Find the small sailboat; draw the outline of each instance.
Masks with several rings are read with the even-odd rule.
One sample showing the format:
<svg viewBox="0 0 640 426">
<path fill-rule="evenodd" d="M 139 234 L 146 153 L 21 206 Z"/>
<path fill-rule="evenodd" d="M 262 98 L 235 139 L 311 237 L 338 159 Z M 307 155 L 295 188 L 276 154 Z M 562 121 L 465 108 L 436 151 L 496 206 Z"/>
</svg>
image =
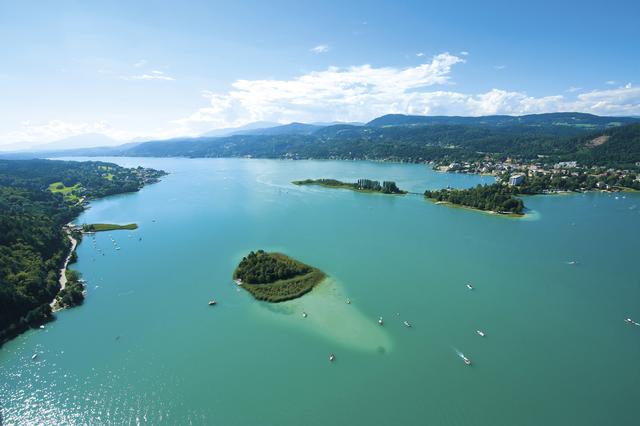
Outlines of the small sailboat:
<svg viewBox="0 0 640 426">
<path fill-rule="evenodd" d="M 383 318 L 381 317 L 379 317 L 378 322 L 378 323 L 381 327 L 384 323 Z"/>
<path fill-rule="evenodd" d="M 470 284 L 466 284 L 466 286 L 469 290 L 473 290 L 475 288 Z"/>
<path fill-rule="evenodd" d="M 406 327 L 410 328 L 413 326 L 406 320 L 403 322 Z"/>
<path fill-rule="evenodd" d="M 306 318 L 308 315 L 304 310 L 302 313 L 303 318 Z"/>
<path fill-rule="evenodd" d="M 346 301 L 347 304 L 351 304 L 351 301 L 348 297 Z"/>
<path fill-rule="evenodd" d="M 335 354 L 331 353 L 329 356 L 329 358 L 328 358 L 330 362 L 333 362 L 335 359 Z"/>
<path fill-rule="evenodd" d="M 479 336 L 484 337 L 485 337 L 485 333 L 481 330 L 476 330 L 476 332 Z"/>
<path fill-rule="evenodd" d="M 462 354 L 462 358 L 465 364 L 465 365 L 470 366 L 471 364 L 471 360 L 465 356 L 463 355 Z"/>
<path fill-rule="evenodd" d="M 210 306 L 216 305 L 217 303 L 215 299 L 213 299 L 209 301 L 208 304 Z"/>
<path fill-rule="evenodd" d="M 33 354 L 31 358 L 33 360 L 35 360 L 37 358 L 38 354 Z"/>
</svg>

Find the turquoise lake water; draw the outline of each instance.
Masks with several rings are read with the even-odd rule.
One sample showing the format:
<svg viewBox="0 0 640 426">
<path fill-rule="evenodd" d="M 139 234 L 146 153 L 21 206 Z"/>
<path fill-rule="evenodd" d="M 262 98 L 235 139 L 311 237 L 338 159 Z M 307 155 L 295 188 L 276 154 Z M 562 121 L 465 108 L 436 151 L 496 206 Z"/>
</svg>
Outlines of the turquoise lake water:
<svg viewBox="0 0 640 426">
<path fill-rule="evenodd" d="M 364 162 L 115 158 L 107 160 L 126 166 L 148 166 L 171 172 L 161 182 L 134 193 L 97 200 L 76 222 L 139 223 L 139 230 L 97 234 L 95 249 L 89 236 L 79 245 L 77 268 L 87 281 L 88 295 L 83 306 L 55 314 L 58 320 L 14 339 L 0 348 L 0 424 L 71 424 L 373 425 L 638 425 L 640 390 L 640 327 L 626 324 L 624 318 L 640 319 L 640 194 L 591 194 L 527 197 L 524 202 L 532 211 L 525 219 L 514 219 L 433 204 L 416 195 L 392 196 L 292 185 L 292 179 L 317 178 L 395 180 L 401 188 L 422 193 L 426 188 L 467 187 L 492 180 L 486 177 L 436 173 L 424 166 Z M 255 249 L 277 250 L 324 270 L 330 278 L 303 298 L 275 305 L 255 301 L 231 282 L 231 273 L 244 254 Z M 465 367 L 458 353 L 464 353 L 474 364 Z M 210 298 L 218 299 L 215 308 L 206 305 Z M 122 250 L 115 251 L 110 235 Z M 335 363 L 326 358 L 335 352 Z"/>
</svg>

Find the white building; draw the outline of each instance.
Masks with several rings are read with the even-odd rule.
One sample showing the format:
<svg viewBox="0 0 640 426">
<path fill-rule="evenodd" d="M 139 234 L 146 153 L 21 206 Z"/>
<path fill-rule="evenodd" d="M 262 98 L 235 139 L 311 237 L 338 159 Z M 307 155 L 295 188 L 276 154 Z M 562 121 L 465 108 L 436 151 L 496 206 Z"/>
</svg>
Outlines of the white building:
<svg viewBox="0 0 640 426">
<path fill-rule="evenodd" d="M 514 186 L 520 185 L 520 184 L 524 182 L 524 175 L 520 174 L 515 174 L 517 175 L 512 175 L 509 180 L 509 185 Z"/>
</svg>

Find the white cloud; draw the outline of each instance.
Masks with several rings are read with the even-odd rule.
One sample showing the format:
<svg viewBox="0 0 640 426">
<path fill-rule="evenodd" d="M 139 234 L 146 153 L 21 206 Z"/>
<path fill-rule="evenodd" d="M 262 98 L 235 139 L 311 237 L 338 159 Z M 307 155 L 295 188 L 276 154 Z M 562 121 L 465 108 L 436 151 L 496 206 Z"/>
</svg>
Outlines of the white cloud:
<svg viewBox="0 0 640 426">
<path fill-rule="evenodd" d="M 459 54 L 463 56 L 468 56 L 469 54 L 469 52 L 467 51 L 461 51 Z"/>
<path fill-rule="evenodd" d="M 417 55 L 415 56 L 419 57 L 423 57 L 425 54 L 423 52 L 419 52 L 415 54 Z"/>
<path fill-rule="evenodd" d="M 98 133 L 106 135 L 115 139 L 126 139 L 128 135 L 111 127 L 106 121 L 84 122 L 69 122 L 61 120 L 51 120 L 44 123 L 33 123 L 29 121 L 24 121 L 20 123 L 19 129 L 9 133 L 2 138 L 3 140 L 17 142 L 36 142 L 51 141 L 61 139 L 68 137 L 90 133 Z"/>
<path fill-rule="evenodd" d="M 141 59 L 133 65 L 135 68 L 139 68 L 147 64 L 147 60 L 143 59 Z"/>
<path fill-rule="evenodd" d="M 506 68 L 506 65 L 494 65 L 494 69 L 498 70 L 502 70 Z"/>
<path fill-rule="evenodd" d="M 325 45 L 319 45 L 310 49 L 310 52 L 318 54 L 325 53 L 329 51 L 330 50 L 329 46 Z"/>
<path fill-rule="evenodd" d="M 609 80 L 604 83 L 607 85 L 614 85 L 618 83 L 614 80 Z"/>
<path fill-rule="evenodd" d="M 572 86 L 566 90 L 566 92 L 573 93 L 578 92 L 582 90 L 584 90 L 580 87 L 574 87 Z"/>
<path fill-rule="evenodd" d="M 373 115 L 386 113 L 390 111 L 404 111 L 412 107 L 414 98 L 426 87 L 449 82 L 451 66 L 465 61 L 459 57 L 444 53 L 434 57 L 431 61 L 414 67 L 402 68 L 383 67 L 378 69 L 369 65 L 354 66 L 346 68 L 331 67 L 323 71 L 314 71 L 290 80 L 238 80 L 233 83 L 231 92 L 220 94 L 210 94 L 210 105 L 183 119 L 175 122 L 187 128 L 197 129 L 237 125 L 252 121 L 268 120 L 285 122 L 292 121 L 342 120 L 357 121 L 370 119 Z"/>
<path fill-rule="evenodd" d="M 616 89 L 586 92 L 578 88 L 572 88 L 567 93 L 536 97 L 530 96 L 523 92 L 505 90 L 496 88 L 484 93 L 465 93 L 447 90 L 428 90 L 434 85 L 450 85 L 453 66 L 465 62 L 460 56 L 444 53 L 421 65 L 406 68 L 384 67 L 378 68 L 366 65 L 345 68 L 331 67 L 325 70 L 312 72 L 287 80 L 236 80 L 227 93 L 202 93 L 209 101 L 209 105 L 184 118 L 173 122 L 186 134 L 195 134 L 212 128 L 242 125 L 254 121 L 275 121 L 284 123 L 295 121 L 366 121 L 386 113 L 399 113 L 433 115 L 462 115 L 511 114 L 515 115 L 562 111 L 576 111 L 607 115 L 640 115 L 640 90 L 630 85 Z"/>
<path fill-rule="evenodd" d="M 124 80 L 156 80 L 171 81 L 175 81 L 175 78 L 165 74 L 164 72 L 158 70 L 154 70 L 149 73 L 144 73 L 139 75 L 127 76 L 123 77 Z"/>
<path fill-rule="evenodd" d="M 103 121 L 77 123 L 54 120 L 38 124 L 23 122 L 13 132 L 0 135 L 0 141 L 10 142 L 23 141 L 48 141 L 85 133 L 101 133 L 119 140 L 129 140 L 135 137 L 161 138 L 196 135 L 213 128 L 238 126 L 255 121 L 293 122 L 340 121 L 368 121 L 383 114 L 396 113 L 427 115 L 457 115 L 474 116 L 492 114 L 507 114 L 516 115 L 562 111 L 575 111 L 606 115 L 640 115 L 640 88 L 629 83 L 621 87 L 587 91 L 575 86 L 562 93 L 535 97 L 523 92 L 496 88 L 480 93 L 468 93 L 452 90 L 452 70 L 466 61 L 462 57 L 443 52 L 419 65 L 404 68 L 363 65 L 340 68 L 334 67 L 308 73 L 289 79 L 236 80 L 226 92 L 201 91 L 202 95 L 208 101 L 206 106 L 185 117 L 155 129 L 145 129 L 144 133 L 116 129 Z M 158 70 L 153 70 L 131 79 L 167 80 L 173 78 Z"/>
</svg>

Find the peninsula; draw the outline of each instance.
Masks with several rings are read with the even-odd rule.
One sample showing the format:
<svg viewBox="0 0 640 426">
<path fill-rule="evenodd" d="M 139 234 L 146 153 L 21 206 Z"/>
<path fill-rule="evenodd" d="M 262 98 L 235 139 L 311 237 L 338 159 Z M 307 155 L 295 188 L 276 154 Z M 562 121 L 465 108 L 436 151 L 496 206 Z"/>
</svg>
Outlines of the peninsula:
<svg viewBox="0 0 640 426">
<path fill-rule="evenodd" d="M 233 274 L 233 278 L 236 283 L 253 295 L 256 299 L 274 303 L 298 298 L 310 291 L 313 287 L 321 282 L 326 276 L 322 271 L 291 258 L 281 253 L 268 252 L 259 249 L 256 253 L 252 251 L 242 259 Z"/>
<path fill-rule="evenodd" d="M 332 188 L 348 189 L 361 192 L 374 192 L 386 194 L 405 194 L 408 192 L 399 189 L 394 181 L 383 181 L 381 185 L 378 181 L 366 179 L 359 179 L 356 183 L 343 182 L 333 179 L 305 179 L 291 182 L 296 185 L 315 185 Z"/>
<path fill-rule="evenodd" d="M 134 230 L 138 228 L 138 225 L 134 223 L 130 224 L 123 225 L 113 224 L 108 224 L 99 223 L 95 224 L 86 224 L 82 226 L 83 232 L 100 232 L 118 230 Z"/>
<path fill-rule="evenodd" d="M 490 185 L 479 185 L 475 187 L 467 189 L 455 189 L 449 188 L 437 190 L 426 190 L 424 194 L 426 198 L 430 199 L 438 203 L 447 203 L 458 206 L 466 207 L 477 210 L 488 211 L 493 213 L 523 216 L 525 208 L 522 200 L 513 196 L 515 192 L 510 187 L 497 183 Z"/>
</svg>

